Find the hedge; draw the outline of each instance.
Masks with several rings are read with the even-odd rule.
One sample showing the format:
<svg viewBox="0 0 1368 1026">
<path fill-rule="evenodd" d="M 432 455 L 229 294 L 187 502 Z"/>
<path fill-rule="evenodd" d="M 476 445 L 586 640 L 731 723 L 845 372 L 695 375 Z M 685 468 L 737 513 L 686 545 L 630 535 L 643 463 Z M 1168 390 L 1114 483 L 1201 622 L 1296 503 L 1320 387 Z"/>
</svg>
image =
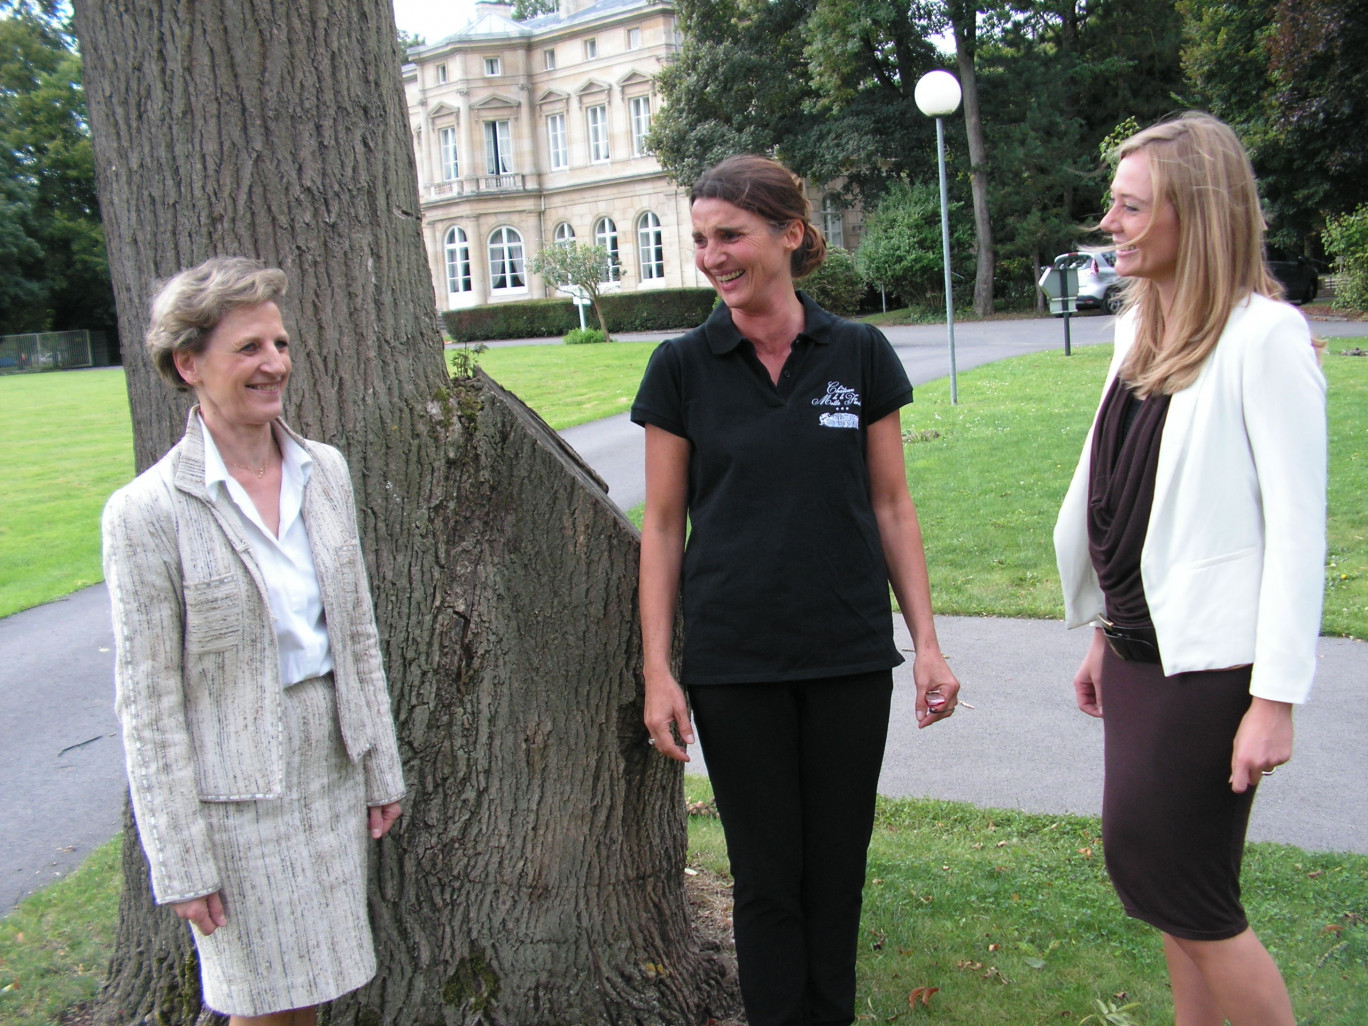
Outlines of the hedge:
<svg viewBox="0 0 1368 1026">
<path fill-rule="evenodd" d="M 579 314 L 568 299 L 551 298 L 488 305 L 442 312 L 443 327 L 451 338 L 464 342 L 564 336 L 568 332 L 579 327 Z M 717 296 L 713 289 L 661 289 L 627 293 L 615 292 L 599 297 L 611 332 L 630 332 L 689 329 L 703 322 L 712 311 Z M 586 309 L 586 324 L 597 326 L 592 310 Z"/>
</svg>

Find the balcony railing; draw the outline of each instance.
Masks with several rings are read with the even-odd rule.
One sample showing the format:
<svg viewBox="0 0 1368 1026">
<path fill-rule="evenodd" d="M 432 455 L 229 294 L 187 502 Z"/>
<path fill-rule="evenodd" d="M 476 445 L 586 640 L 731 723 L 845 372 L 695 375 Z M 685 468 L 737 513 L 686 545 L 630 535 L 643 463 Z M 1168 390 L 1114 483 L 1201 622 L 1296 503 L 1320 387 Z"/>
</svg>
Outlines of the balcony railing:
<svg viewBox="0 0 1368 1026">
<path fill-rule="evenodd" d="M 507 173 L 498 175 L 486 175 L 436 182 L 428 185 L 428 198 L 458 197 L 486 193 L 525 191 L 525 175 L 516 173 Z"/>
</svg>

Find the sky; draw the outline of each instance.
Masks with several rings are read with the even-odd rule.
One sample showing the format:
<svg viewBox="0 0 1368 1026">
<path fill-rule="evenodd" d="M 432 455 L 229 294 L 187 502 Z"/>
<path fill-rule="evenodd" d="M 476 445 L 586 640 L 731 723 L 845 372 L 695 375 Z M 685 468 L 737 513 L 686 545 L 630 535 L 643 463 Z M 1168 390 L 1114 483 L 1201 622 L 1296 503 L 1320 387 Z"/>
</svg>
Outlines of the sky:
<svg viewBox="0 0 1368 1026">
<path fill-rule="evenodd" d="M 474 0 L 393 0 L 396 24 L 399 29 L 422 36 L 429 45 L 449 36 L 474 18 Z"/>
</svg>

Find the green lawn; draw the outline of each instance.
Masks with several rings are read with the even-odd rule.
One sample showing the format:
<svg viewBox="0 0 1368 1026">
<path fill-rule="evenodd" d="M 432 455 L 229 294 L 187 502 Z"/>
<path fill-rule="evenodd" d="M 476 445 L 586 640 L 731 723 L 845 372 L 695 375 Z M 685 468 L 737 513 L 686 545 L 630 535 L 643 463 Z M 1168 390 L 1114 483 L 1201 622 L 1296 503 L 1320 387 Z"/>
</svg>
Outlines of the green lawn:
<svg viewBox="0 0 1368 1026">
<path fill-rule="evenodd" d="M 0 547 L 0 617 L 51 600 L 101 580 L 99 516 L 110 493 L 133 477 L 132 433 L 123 371 L 116 368 L 73 372 L 0 376 Z"/>
<path fill-rule="evenodd" d="M 14 911 L 0 919 L 0 1021 L 10 1026 L 46 1026 L 57 1021 L 60 1014 L 74 1005 L 91 1000 L 96 995 L 114 945 L 120 885 L 119 872 L 120 840 L 116 838 L 97 849 L 78 870 L 24 900 Z"/>
<path fill-rule="evenodd" d="M 1123 915 L 1105 877 L 1096 818 L 1035 815 L 926 800 L 881 798 L 871 851 L 859 956 L 861 1022 L 934 1021 L 952 1026 L 1076 1024 L 1094 1010 L 1093 1001 L 1140 1002 L 1131 1014 L 1137 1026 L 1161 1026 L 1172 1021 L 1158 934 Z M 1244 897 L 1252 923 L 1282 968 L 1301 1022 L 1310 1026 L 1359 1026 L 1368 1021 L 1368 856 L 1308 852 L 1287 846 L 1251 843 L 1245 856 Z M 64 1009 L 93 997 L 114 940 L 118 889 L 118 839 L 98 849 L 79 871 L 27 899 L 0 923 L 0 1020 L 10 1026 L 47 1026 Z M 693 816 L 689 828 L 689 865 L 725 876 L 728 862 L 718 820 Z M 712 798 L 707 778 L 685 777 L 686 801 L 704 803 Z M 926 986 L 939 988 L 926 1005 L 909 1011 L 908 994 Z"/>
<path fill-rule="evenodd" d="M 503 347 L 487 350 L 477 356 L 477 362 L 488 374 L 530 406 L 556 431 L 628 411 L 656 342 L 615 342 L 606 344 Z M 449 366 L 455 354 L 447 352 Z"/>
<path fill-rule="evenodd" d="M 1093 1001 L 1140 1004 L 1130 1013 L 1138 1026 L 1161 1026 L 1174 1020 L 1158 932 L 1124 916 L 1104 873 L 1097 818 L 1035 815 L 926 800 L 881 798 L 870 856 L 858 966 L 861 1022 L 935 1022 L 954 1026 L 1075 1024 L 1096 1011 Z M 1301 1023 L 1318 1026 L 1359 1026 L 1368 1021 L 1368 856 L 1313 853 L 1282 845 L 1250 844 L 1244 860 L 1244 897 L 1251 922 L 1281 966 Z M 690 865 L 726 873 L 725 847 L 719 821 L 695 816 L 690 820 Z M 706 802 L 712 795 L 706 778 L 685 777 L 687 801 Z M 909 1010 L 909 996 L 916 988 L 938 988 L 925 1005 Z"/>
</svg>

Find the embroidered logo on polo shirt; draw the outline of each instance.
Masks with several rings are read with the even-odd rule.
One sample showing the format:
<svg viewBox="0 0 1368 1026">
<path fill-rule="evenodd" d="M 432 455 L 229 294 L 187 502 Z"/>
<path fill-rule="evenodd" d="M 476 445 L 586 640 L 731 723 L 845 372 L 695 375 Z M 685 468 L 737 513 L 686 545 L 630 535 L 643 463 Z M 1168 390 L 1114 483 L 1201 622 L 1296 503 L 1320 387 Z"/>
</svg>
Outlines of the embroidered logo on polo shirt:
<svg viewBox="0 0 1368 1026">
<path fill-rule="evenodd" d="M 810 400 L 813 406 L 835 407 L 833 411 L 820 413 L 819 424 L 824 427 L 858 429 L 861 422 L 858 414 L 850 412 L 850 408 L 861 405 L 860 395 L 855 389 L 844 386 L 839 381 L 829 381 L 825 394 Z"/>
</svg>

